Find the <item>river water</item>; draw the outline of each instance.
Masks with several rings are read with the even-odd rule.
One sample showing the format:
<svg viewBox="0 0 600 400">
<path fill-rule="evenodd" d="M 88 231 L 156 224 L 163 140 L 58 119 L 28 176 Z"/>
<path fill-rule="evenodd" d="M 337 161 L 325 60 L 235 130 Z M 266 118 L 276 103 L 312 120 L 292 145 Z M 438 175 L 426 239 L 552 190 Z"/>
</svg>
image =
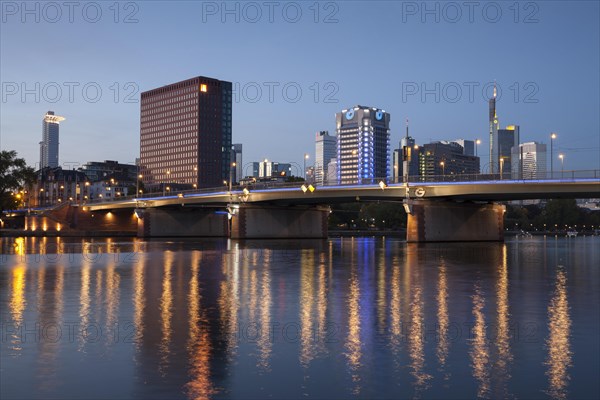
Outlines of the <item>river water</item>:
<svg viewBox="0 0 600 400">
<path fill-rule="evenodd" d="M 535 237 L 507 239 L 506 243 L 408 244 L 396 238 L 338 238 L 321 241 L 143 240 L 129 239 L 0 238 L 0 277 L 1 345 L 0 350 L 0 398 L 122 399 L 233 398 L 600 398 L 600 237 Z"/>
</svg>

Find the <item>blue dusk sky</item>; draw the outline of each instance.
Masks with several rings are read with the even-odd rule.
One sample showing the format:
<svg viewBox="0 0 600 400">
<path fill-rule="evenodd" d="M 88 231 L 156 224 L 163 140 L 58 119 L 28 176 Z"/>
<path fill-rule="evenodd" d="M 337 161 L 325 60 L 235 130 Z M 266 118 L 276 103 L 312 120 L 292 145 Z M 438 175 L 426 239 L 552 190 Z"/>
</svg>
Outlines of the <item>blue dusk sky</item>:
<svg viewBox="0 0 600 400">
<path fill-rule="evenodd" d="M 60 130 L 60 163 L 69 168 L 90 161 L 115 160 L 132 163 L 139 154 L 140 92 L 200 75 L 234 82 L 233 142 L 244 144 L 244 163 L 264 159 L 301 164 L 304 152 L 314 157 L 314 133 L 320 130 L 335 132 L 335 113 L 357 104 L 381 108 L 391 113 L 391 148 L 397 148 L 408 117 L 411 135 L 421 144 L 434 140 L 482 139 L 478 151 L 484 167 L 488 162 L 488 99 L 495 79 L 500 91 L 497 107 L 500 126 L 521 125 L 521 141 L 549 142 L 550 132 L 558 133 L 554 146 L 557 169 L 559 153 L 564 153 L 564 169 L 600 169 L 600 10 L 599 1 L 461 2 L 346 1 L 334 2 L 203 2 L 197 1 L 69 2 L 1 2 L 0 79 L 2 83 L 0 149 L 16 150 L 31 166 L 38 165 L 43 116 L 49 109 L 66 118 Z"/>
</svg>

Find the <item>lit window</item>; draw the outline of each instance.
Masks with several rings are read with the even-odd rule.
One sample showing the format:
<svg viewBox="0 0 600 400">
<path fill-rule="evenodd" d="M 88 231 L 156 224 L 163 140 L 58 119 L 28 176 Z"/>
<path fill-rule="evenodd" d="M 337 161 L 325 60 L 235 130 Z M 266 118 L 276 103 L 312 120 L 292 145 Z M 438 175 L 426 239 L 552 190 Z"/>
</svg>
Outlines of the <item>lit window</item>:
<svg viewBox="0 0 600 400">
<path fill-rule="evenodd" d="M 207 92 L 207 85 L 205 84 L 201 84 L 200 87 L 200 91 L 203 92 Z"/>
</svg>

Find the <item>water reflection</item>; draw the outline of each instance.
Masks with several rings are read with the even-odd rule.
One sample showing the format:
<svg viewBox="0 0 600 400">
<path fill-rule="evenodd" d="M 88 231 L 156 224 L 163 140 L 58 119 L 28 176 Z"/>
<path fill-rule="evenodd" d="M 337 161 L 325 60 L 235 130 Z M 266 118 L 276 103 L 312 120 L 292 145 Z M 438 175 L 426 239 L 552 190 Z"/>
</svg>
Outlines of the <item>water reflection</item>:
<svg viewBox="0 0 600 400">
<path fill-rule="evenodd" d="M 439 274 L 437 292 L 437 310 L 438 328 L 437 337 L 438 343 L 436 352 L 440 369 L 445 372 L 444 379 L 449 380 L 449 372 L 445 371 L 446 361 L 448 356 L 449 346 L 449 323 L 448 306 L 447 302 L 448 298 L 446 268 L 445 262 L 443 260 L 439 267 Z"/>
<path fill-rule="evenodd" d="M 410 319 L 409 342 L 409 354 L 411 361 L 410 367 L 412 375 L 415 378 L 414 385 L 417 396 L 424 390 L 431 376 L 425 372 L 425 357 L 424 353 L 425 341 L 425 331 L 423 311 L 423 305 L 422 290 L 420 286 L 414 287 L 414 292 L 410 307 Z"/>
<path fill-rule="evenodd" d="M 174 252 L 168 251 L 164 253 L 162 285 L 162 292 L 160 300 L 160 307 L 161 329 L 162 335 L 159 347 L 160 359 L 159 371 L 163 377 L 165 376 L 169 365 L 170 348 L 172 331 L 171 328 L 172 309 L 173 298 L 171 282 L 172 264 L 173 264 Z"/>
<path fill-rule="evenodd" d="M 569 312 L 569 305 L 567 297 L 567 278 L 565 273 L 561 266 L 557 272 L 554 293 L 548 307 L 548 322 L 549 336 L 546 341 L 546 346 L 548 350 L 548 354 L 546 362 L 549 385 L 547 392 L 551 397 L 559 399 L 565 399 L 568 395 L 567 387 L 570 379 L 569 370 L 572 364 L 572 354 L 570 341 L 571 323 Z"/>
<path fill-rule="evenodd" d="M 189 284 L 189 293 L 188 297 L 189 311 L 189 338 L 187 346 L 190 363 L 190 370 L 189 374 L 191 379 L 186 385 L 188 396 L 192 399 L 207 399 L 217 392 L 213 386 L 210 375 L 210 368 L 211 346 L 207 318 L 202 308 L 202 296 L 199 281 L 199 275 L 201 259 L 201 252 L 193 252 L 191 263 L 191 276 Z"/>
<path fill-rule="evenodd" d="M 107 398 L 182 398 L 379 397 L 408 398 L 534 397 L 544 392 L 554 398 L 598 396 L 598 388 L 588 379 L 599 371 L 600 350 L 594 340 L 600 327 L 597 317 L 600 274 L 599 240 L 593 238 L 577 247 L 578 241 L 554 241 L 551 247 L 540 241 L 499 244 L 415 245 L 387 239 L 335 239 L 325 242 L 158 241 L 145 243 L 134 257 L 125 253 L 133 248 L 132 242 L 64 240 L 31 238 L 8 242 L 4 237 L 0 241 L 10 254 L 0 258 L 0 308 L 10 328 L 2 331 L 2 398 L 80 398 L 91 392 Z M 71 342 L 64 325 L 73 323 L 93 330 L 94 323 L 105 334 L 95 342 L 82 334 Z M 530 331 L 514 331 L 534 324 L 548 325 L 548 337 L 529 336 Z M 110 386 L 85 368 L 98 365 Z M 44 328 L 34 337 L 30 330 L 37 325 Z M 20 326 L 30 332 L 25 341 Z M 548 266 L 562 264 L 557 271 Z"/>
<path fill-rule="evenodd" d="M 145 309 L 145 269 L 146 257 L 143 255 L 139 257 L 139 261 L 135 264 L 133 274 L 133 283 L 134 287 L 133 294 L 134 318 L 133 325 L 134 323 L 134 344 L 135 342 L 137 352 L 139 352 L 143 337 L 144 327 L 143 316 Z"/>
<path fill-rule="evenodd" d="M 26 307 L 25 291 L 26 279 L 25 275 L 26 273 L 26 265 L 20 264 L 13 268 L 11 273 L 12 277 L 11 282 L 11 297 L 9 305 L 10 312 L 14 326 L 11 343 L 13 351 L 18 354 L 22 348 L 20 342 L 20 335 L 17 333 L 22 329 L 23 323 L 23 313 Z"/>
<path fill-rule="evenodd" d="M 490 386 L 489 377 L 489 361 L 488 342 L 486 332 L 486 326 L 484 310 L 485 305 L 484 294 L 481 289 L 480 284 L 475 284 L 474 294 L 472 298 L 473 307 L 472 312 L 474 319 L 474 325 L 472 331 L 471 348 L 470 355 L 473 374 L 478 384 L 477 397 L 484 398 L 489 397 Z"/>
<path fill-rule="evenodd" d="M 313 324 L 314 306 L 314 289 L 313 284 L 315 264 L 312 252 L 308 251 L 302 251 L 302 264 L 300 282 L 300 296 L 299 300 L 300 310 L 300 328 L 301 335 L 300 342 L 300 363 L 306 368 L 315 355 L 314 342 L 311 336 L 314 328 Z"/>
<path fill-rule="evenodd" d="M 496 282 L 497 314 L 495 345 L 496 349 L 497 357 L 495 364 L 495 378 L 497 391 L 494 397 L 508 397 L 508 392 L 507 385 L 510 378 L 510 374 L 509 367 L 512 360 L 512 356 L 510 346 L 510 320 L 508 292 L 509 283 L 508 274 L 507 249 L 506 244 L 502 248 L 502 257 L 498 272 L 498 277 Z"/>
<path fill-rule="evenodd" d="M 82 332 L 87 332 L 89 328 L 90 318 L 91 299 L 90 295 L 91 275 L 91 262 L 87 259 L 82 259 L 81 276 L 80 299 L 79 317 Z M 85 335 L 83 334 L 79 336 L 79 349 L 83 351 L 86 343 Z"/>
<path fill-rule="evenodd" d="M 360 393 L 360 382 L 361 378 L 359 371 L 361 364 L 362 351 L 361 346 L 361 331 L 360 308 L 359 299 L 360 301 L 360 289 L 357 275 L 354 267 L 350 277 L 349 295 L 347 300 L 348 314 L 348 334 L 346 340 L 346 356 L 348 365 L 354 385 L 351 392 L 356 395 Z"/>
<path fill-rule="evenodd" d="M 261 287 L 260 314 L 260 323 L 258 343 L 259 353 L 259 358 L 257 366 L 263 371 L 269 371 L 270 367 L 270 359 L 272 346 L 271 327 L 271 287 L 270 268 L 268 267 L 262 269 Z M 271 251 L 265 251 L 264 254 L 265 265 L 271 265 Z"/>
</svg>

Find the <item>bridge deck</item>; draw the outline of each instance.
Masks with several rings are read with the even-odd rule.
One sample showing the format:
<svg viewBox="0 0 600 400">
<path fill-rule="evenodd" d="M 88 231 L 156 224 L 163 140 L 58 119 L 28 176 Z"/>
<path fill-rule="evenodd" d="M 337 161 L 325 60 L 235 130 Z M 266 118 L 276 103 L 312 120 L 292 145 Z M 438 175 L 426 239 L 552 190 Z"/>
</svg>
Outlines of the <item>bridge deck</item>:
<svg viewBox="0 0 600 400">
<path fill-rule="evenodd" d="M 402 184 L 391 184 L 382 189 L 379 185 L 321 186 L 312 191 L 302 192 L 300 183 L 293 187 L 276 187 L 271 189 L 251 190 L 246 196 L 241 189 L 231 191 L 205 192 L 187 192 L 177 195 L 125 199 L 118 201 L 108 201 L 88 204 L 84 206 L 91 211 L 109 209 L 171 206 L 175 205 L 217 207 L 232 203 L 267 203 L 283 205 L 302 205 L 329 204 L 362 201 L 402 201 L 406 196 L 406 186 Z M 600 179 L 583 179 L 565 180 L 515 181 L 442 182 L 409 183 L 410 198 L 437 199 L 444 199 L 462 201 L 496 201 L 561 198 L 600 198 Z"/>
</svg>

